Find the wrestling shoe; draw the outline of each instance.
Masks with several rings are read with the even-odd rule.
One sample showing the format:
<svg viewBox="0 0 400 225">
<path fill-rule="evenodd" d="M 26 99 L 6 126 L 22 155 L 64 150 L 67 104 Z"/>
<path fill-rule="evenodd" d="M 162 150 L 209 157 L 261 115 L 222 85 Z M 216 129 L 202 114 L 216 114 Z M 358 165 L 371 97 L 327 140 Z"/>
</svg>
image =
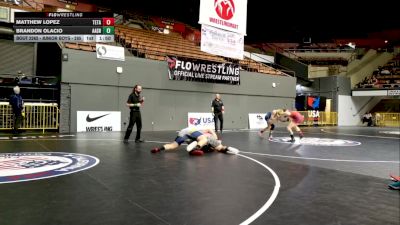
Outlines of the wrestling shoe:
<svg viewBox="0 0 400 225">
<path fill-rule="evenodd" d="M 156 147 L 157 148 L 153 148 L 151 151 L 151 153 L 157 153 L 161 151 L 160 149 Z"/>
<path fill-rule="evenodd" d="M 233 147 L 228 147 L 227 149 L 227 153 L 230 154 L 235 154 L 235 155 L 239 153 L 239 150 Z"/>
<path fill-rule="evenodd" d="M 201 156 L 205 153 L 203 151 L 199 149 L 197 149 L 190 151 L 189 154 L 195 156 Z"/>
<path fill-rule="evenodd" d="M 188 145 L 186 149 L 189 153 L 190 152 L 195 149 L 198 143 L 197 141 L 194 141 Z"/>
<path fill-rule="evenodd" d="M 389 186 L 389 188 L 396 190 L 400 190 L 400 181 L 396 181 L 398 182 L 395 182 L 391 184 L 387 185 Z"/>
</svg>

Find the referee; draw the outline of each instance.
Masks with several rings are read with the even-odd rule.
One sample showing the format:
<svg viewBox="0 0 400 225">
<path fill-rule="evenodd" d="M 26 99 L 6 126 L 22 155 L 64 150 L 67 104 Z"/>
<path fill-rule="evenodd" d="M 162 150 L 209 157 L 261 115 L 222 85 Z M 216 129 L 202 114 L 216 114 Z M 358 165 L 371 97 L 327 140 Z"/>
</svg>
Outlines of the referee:
<svg viewBox="0 0 400 225">
<path fill-rule="evenodd" d="M 220 94 L 216 94 L 215 97 L 215 98 L 212 102 L 211 108 L 213 116 L 214 116 L 215 130 L 216 134 L 218 131 L 218 119 L 220 122 L 220 132 L 222 135 L 223 125 L 223 119 L 224 109 L 224 105 L 221 99 Z"/>
<path fill-rule="evenodd" d="M 128 141 L 134 125 L 135 125 L 136 122 L 137 131 L 135 141 L 135 143 L 140 143 L 144 141 L 140 139 L 142 124 L 140 108 L 143 104 L 144 100 L 144 97 L 141 97 L 140 94 L 143 88 L 139 85 L 135 85 L 132 92 L 129 96 L 126 104 L 130 109 L 130 118 L 128 127 L 126 131 L 124 139 L 124 143 L 128 143 Z"/>
</svg>

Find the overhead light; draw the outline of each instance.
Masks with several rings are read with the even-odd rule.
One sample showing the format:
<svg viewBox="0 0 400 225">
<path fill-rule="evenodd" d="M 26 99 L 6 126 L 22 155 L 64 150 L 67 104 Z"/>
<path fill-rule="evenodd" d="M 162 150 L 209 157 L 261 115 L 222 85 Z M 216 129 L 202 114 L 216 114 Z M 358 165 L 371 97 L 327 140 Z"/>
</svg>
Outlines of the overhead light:
<svg viewBox="0 0 400 225">
<path fill-rule="evenodd" d="M 384 43 L 387 44 L 388 42 L 388 40 L 385 40 Z"/>
<path fill-rule="evenodd" d="M 19 5 L 21 5 L 23 2 L 23 0 L 13 0 L 14 4 Z"/>
<path fill-rule="evenodd" d="M 355 43 L 350 42 L 346 45 L 349 46 L 351 48 L 355 49 L 356 46 Z"/>
</svg>

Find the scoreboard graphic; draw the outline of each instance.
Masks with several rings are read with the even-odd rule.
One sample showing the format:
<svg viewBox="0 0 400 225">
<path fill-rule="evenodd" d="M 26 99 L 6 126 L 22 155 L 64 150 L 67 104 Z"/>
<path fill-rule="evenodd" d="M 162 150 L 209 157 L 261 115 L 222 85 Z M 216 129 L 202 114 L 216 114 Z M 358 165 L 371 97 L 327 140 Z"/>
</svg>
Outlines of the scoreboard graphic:
<svg viewBox="0 0 400 225">
<path fill-rule="evenodd" d="M 114 42 L 114 20 L 113 13 L 91 13 L 69 12 L 15 12 L 14 35 L 14 41 L 17 42 L 103 42 Z"/>
</svg>

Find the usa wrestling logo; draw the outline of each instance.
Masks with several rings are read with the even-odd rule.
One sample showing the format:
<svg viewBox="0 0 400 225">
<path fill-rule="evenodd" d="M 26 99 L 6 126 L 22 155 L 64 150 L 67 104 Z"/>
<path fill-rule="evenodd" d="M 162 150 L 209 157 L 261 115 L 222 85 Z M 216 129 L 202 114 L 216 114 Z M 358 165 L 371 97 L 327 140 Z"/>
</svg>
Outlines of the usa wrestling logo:
<svg viewBox="0 0 400 225">
<path fill-rule="evenodd" d="M 99 159 L 95 157 L 87 155 L 71 153 L 51 152 L 26 152 L 24 153 L 6 153 L 0 154 L 0 183 L 11 183 L 43 179 L 65 175 L 89 169 L 95 166 L 99 163 Z"/>
<path fill-rule="evenodd" d="M 270 139 L 270 141 L 275 142 L 281 143 L 298 144 L 304 145 L 321 146 L 357 146 L 362 144 L 359 142 L 348 140 L 339 139 L 321 138 L 306 137 L 301 139 L 296 139 L 295 142 L 290 142 L 291 139 L 287 137 L 275 137 Z"/>
<path fill-rule="evenodd" d="M 206 117 L 194 118 L 190 117 L 192 118 L 189 118 L 189 124 L 192 125 L 197 126 L 201 125 L 205 125 L 214 124 L 214 119 L 212 118 Z"/>
<path fill-rule="evenodd" d="M 201 118 L 189 118 L 189 122 L 191 125 L 195 125 L 196 126 L 200 124 L 201 122 Z"/>
</svg>

